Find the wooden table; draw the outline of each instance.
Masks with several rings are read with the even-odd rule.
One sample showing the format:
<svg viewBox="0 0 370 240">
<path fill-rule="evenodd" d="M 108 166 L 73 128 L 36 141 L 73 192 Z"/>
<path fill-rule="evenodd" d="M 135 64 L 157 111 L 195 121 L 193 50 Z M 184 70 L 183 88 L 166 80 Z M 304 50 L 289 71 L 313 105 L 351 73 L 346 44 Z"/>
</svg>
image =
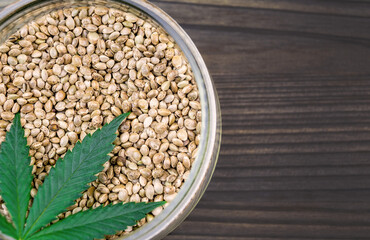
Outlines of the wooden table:
<svg viewBox="0 0 370 240">
<path fill-rule="evenodd" d="M 152 0 L 179 22 L 192 38 L 202 54 L 212 75 L 219 94 L 223 117 L 223 137 L 218 166 L 206 193 L 196 208 L 183 224 L 165 240 L 226 240 L 361 239 L 370 239 L 370 1 L 292 0 Z"/>
</svg>

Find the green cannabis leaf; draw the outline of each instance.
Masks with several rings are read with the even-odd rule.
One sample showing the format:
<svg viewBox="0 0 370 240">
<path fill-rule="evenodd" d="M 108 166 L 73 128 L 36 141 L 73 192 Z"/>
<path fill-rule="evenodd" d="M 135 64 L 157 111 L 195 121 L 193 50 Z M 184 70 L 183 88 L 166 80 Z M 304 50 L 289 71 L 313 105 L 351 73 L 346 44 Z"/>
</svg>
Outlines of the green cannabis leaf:
<svg viewBox="0 0 370 240">
<path fill-rule="evenodd" d="M 14 226 L 6 220 L 6 218 L 0 215 L 0 232 L 18 240 L 38 240 L 55 239 L 88 240 L 112 234 L 134 224 L 148 213 L 166 202 L 138 203 L 132 203 L 111 205 L 88 210 L 68 217 L 51 226 L 45 227 L 69 206 L 73 205 L 75 199 L 81 196 L 83 191 L 89 188 L 88 184 L 96 179 L 95 175 L 103 169 L 103 164 L 111 158 L 107 154 L 115 147 L 112 143 L 116 137 L 115 133 L 122 122 L 130 113 L 126 113 L 119 116 L 110 123 L 105 125 L 92 134 L 87 135 L 82 142 L 78 142 L 72 151 L 68 151 L 63 159 L 59 159 L 45 179 L 34 200 L 27 219 L 25 218 L 29 203 L 32 177 L 30 164 L 29 150 L 20 121 L 20 114 L 16 115 L 12 126 L 4 141 L 1 145 L 0 160 L 0 186 L 1 194 L 12 218 Z"/>
<path fill-rule="evenodd" d="M 85 137 L 82 143 L 78 142 L 75 146 L 72 152 L 68 151 L 63 160 L 59 159 L 56 164 L 50 171 L 48 178 L 45 179 L 44 183 L 40 188 L 35 198 L 28 217 L 24 234 L 24 238 L 34 233 L 42 227 L 49 223 L 53 220 L 68 207 L 74 204 L 74 200 L 80 197 L 83 191 L 89 187 L 88 184 L 96 179 L 94 175 L 100 172 L 103 168 L 103 164 L 111 158 L 107 154 L 113 150 L 114 146 L 112 143 L 117 137 L 115 133 L 123 120 L 129 114 L 122 114 L 110 123 L 97 130 L 93 135 L 90 134 Z"/>
<path fill-rule="evenodd" d="M 1 144 L 0 161 L 0 185 L 1 195 L 3 199 L 7 204 L 8 210 L 11 216 L 17 232 L 17 236 L 21 236 L 26 217 L 30 196 L 32 178 L 32 168 L 30 165 L 29 149 L 26 138 L 24 136 L 24 129 L 21 127 L 20 116 L 21 115 L 17 114 L 12 125 L 10 130 L 6 136 L 6 140 Z"/>
<path fill-rule="evenodd" d="M 67 239 L 72 240 L 89 240 L 95 238 L 102 238 L 106 235 L 114 234 L 119 229 L 124 229 L 128 226 L 134 225 L 137 219 L 144 218 L 147 213 L 160 206 L 164 203 L 160 202 L 156 202 L 151 204 L 139 203 L 135 203 L 131 202 L 131 203 L 111 205 L 104 207 L 101 206 L 95 209 L 89 210 L 72 215 L 46 228 L 40 232 L 35 234 L 30 240 L 63 240 Z"/>
</svg>

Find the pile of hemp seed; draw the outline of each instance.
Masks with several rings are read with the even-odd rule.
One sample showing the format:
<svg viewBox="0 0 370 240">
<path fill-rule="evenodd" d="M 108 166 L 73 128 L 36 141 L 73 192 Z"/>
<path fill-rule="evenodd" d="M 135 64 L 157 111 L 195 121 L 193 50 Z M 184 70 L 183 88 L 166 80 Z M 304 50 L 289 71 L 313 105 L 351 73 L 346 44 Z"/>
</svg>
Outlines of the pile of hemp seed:
<svg viewBox="0 0 370 240">
<path fill-rule="evenodd" d="M 100 6 L 64 9 L 55 11 L 25 25 L 0 46 L 0 143 L 4 141 L 7 132 L 16 113 L 21 112 L 21 120 L 30 150 L 32 170 L 34 177 L 31 194 L 33 198 L 50 170 L 59 158 L 63 158 L 67 151 L 73 149 L 75 143 L 121 114 L 132 112 L 120 126 L 111 157 L 90 187 L 65 213 L 60 214 L 54 222 L 81 211 L 112 203 L 133 202 L 167 201 L 166 207 L 176 195 L 189 175 L 192 164 L 195 159 L 200 139 L 201 121 L 201 107 L 198 89 L 189 64 L 181 51 L 170 36 L 154 23 L 129 12 Z M 123 235 L 151 220 L 162 211 L 164 207 L 158 207 L 135 225 L 105 239 L 113 239 Z M 0 199 L 0 213 L 8 215 L 5 205 Z"/>
</svg>

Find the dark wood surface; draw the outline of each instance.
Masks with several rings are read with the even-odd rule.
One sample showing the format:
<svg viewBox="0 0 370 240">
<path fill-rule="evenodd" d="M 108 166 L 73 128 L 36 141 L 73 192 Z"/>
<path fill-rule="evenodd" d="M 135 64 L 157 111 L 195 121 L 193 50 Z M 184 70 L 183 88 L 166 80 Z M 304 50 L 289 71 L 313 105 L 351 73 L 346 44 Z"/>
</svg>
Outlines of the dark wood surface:
<svg viewBox="0 0 370 240">
<path fill-rule="evenodd" d="M 219 94 L 223 117 L 223 138 L 218 165 L 213 178 L 203 198 L 184 223 L 165 240 L 226 240 L 361 239 L 370 239 L 370 1 L 293 0 L 153 0 L 153 2 L 170 14 L 190 35 L 202 54 L 212 75 Z"/>
</svg>

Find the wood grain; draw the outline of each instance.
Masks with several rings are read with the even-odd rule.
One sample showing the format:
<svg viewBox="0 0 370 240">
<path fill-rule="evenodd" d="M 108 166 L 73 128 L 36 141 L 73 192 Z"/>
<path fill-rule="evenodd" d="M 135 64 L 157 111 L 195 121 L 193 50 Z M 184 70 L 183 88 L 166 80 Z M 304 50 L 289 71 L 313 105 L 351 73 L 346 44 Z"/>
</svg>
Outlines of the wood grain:
<svg viewBox="0 0 370 240">
<path fill-rule="evenodd" d="M 210 185 L 201 201 L 188 218 L 165 240 L 221 240 L 226 239 L 247 240 L 364 239 L 370 239 L 370 65 L 370 5 L 369 1 L 257 0 L 152 0 L 177 20 L 190 35 L 202 54 L 212 75 L 218 91 L 223 115 L 223 138 L 218 166 Z"/>
</svg>

